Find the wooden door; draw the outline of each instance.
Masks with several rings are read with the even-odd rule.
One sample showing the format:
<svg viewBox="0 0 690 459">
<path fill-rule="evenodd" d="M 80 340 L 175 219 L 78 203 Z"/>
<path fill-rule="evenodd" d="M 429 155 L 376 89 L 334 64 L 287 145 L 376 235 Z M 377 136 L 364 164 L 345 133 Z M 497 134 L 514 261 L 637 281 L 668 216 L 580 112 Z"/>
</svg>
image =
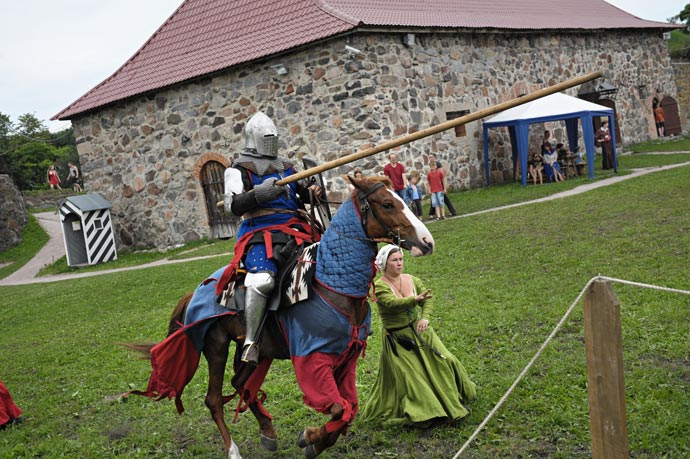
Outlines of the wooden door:
<svg viewBox="0 0 690 459">
<path fill-rule="evenodd" d="M 204 194 L 208 218 L 212 239 L 225 239 L 233 237 L 238 224 L 238 220 L 231 218 L 222 210 L 217 207 L 216 203 L 224 199 L 224 176 L 225 166 L 217 161 L 208 161 L 203 166 L 201 170 L 201 178 Z"/>
</svg>

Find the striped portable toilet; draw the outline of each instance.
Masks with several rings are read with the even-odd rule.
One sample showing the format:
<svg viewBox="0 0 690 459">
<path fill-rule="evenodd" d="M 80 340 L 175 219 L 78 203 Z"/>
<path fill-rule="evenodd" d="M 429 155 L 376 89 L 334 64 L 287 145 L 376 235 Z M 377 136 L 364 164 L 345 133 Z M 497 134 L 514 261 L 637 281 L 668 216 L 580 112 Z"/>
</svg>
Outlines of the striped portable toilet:
<svg viewBox="0 0 690 459">
<path fill-rule="evenodd" d="M 114 233 L 110 213 L 111 203 L 96 192 L 84 195 L 67 197 L 60 208 L 60 219 L 62 227 L 68 266 L 92 265 L 117 259 Z"/>
</svg>

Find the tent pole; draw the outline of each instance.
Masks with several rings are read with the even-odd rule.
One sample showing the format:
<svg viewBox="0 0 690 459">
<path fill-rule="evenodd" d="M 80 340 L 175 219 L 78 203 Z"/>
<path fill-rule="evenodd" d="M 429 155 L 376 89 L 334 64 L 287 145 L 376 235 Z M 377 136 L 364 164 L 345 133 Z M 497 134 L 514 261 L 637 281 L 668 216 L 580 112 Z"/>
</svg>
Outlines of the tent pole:
<svg viewBox="0 0 690 459">
<path fill-rule="evenodd" d="M 390 140 L 379 145 L 362 151 L 350 154 L 289 176 L 283 179 L 276 181 L 276 185 L 285 185 L 366 157 L 445 131 L 508 109 L 581 84 L 594 79 L 602 77 L 602 72 L 593 72 L 538 90 L 534 92 L 469 114 L 416 132 L 399 138 Z"/>
</svg>

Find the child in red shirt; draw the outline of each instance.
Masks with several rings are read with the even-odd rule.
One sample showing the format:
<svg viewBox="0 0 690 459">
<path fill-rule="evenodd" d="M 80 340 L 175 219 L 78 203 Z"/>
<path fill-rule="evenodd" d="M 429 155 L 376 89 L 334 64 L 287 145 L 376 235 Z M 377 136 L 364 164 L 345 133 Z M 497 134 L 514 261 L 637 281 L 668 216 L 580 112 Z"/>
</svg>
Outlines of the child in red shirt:
<svg viewBox="0 0 690 459">
<path fill-rule="evenodd" d="M 427 175 L 427 179 L 429 186 L 429 190 L 431 198 L 431 203 L 435 210 L 436 220 L 442 219 L 446 220 L 445 211 L 444 195 L 445 185 L 445 177 L 442 170 L 438 166 L 438 162 L 433 162 L 430 164 L 431 170 Z"/>
</svg>

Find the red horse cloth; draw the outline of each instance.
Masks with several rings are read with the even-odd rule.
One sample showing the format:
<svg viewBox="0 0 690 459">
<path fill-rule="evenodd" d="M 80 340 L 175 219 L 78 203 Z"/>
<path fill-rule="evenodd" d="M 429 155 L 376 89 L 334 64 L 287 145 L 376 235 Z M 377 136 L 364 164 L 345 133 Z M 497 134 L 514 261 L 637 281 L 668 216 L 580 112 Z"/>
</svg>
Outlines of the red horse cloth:
<svg viewBox="0 0 690 459">
<path fill-rule="evenodd" d="M 0 426 L 6 424 L 11 420 L 17 418 L 21 415 L 22 411 L 14 402 L 8 390 L 2 381 L 0 381 Z"/>
</svg>

